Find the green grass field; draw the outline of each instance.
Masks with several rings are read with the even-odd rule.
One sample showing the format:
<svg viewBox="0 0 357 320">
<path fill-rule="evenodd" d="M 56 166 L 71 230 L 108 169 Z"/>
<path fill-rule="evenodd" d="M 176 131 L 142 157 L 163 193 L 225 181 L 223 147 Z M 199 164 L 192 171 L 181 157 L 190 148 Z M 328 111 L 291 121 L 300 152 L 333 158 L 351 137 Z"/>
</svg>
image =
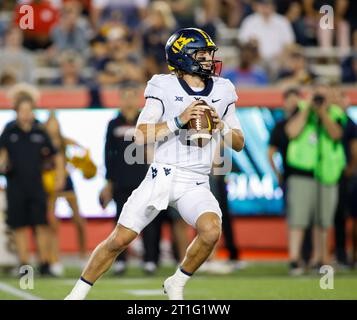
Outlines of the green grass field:
<svg viewBox="0 0 357 320">
<path fill-rule="evenodd" d="M 201 273 L 195 275 L 194 279 L 187 284 L 185 299 L 357 299 L 357 271 L 336 271 L 334 278 L 334 289 L 324 290 L 320 288 L 320 274 L 309 274 L 298 277 L 291 277 L 287 275 L 287 266 L 283 263 L 256 263 L 248 265 L 246 269 L 235 272 L 229 275 L 212 275 Z M 168 299 L 163 294 L 161 288 L 163 280 L 175 270 L 172 268 L 162 267 L 156 276 L 145 276 L 139 268 L 133 267 L 123 277 L 115 277 L 109 273 L 97 282 L 89 294 L 88 299 L 103 299 L 118 300 L 123 299 L 127 300 L 136 299 Z M 37 298 L 44 299 L 63 299 L 71 289 L 79 274 L 79 269 L 71 268 L 66 271 L 66 276 L 60 279 L 53 279 L 35 278 L 34 290 L 20 290 L 18 279 L 0 274 L 0 300 L 9 299 L 33 299 Z"/>
</svg>

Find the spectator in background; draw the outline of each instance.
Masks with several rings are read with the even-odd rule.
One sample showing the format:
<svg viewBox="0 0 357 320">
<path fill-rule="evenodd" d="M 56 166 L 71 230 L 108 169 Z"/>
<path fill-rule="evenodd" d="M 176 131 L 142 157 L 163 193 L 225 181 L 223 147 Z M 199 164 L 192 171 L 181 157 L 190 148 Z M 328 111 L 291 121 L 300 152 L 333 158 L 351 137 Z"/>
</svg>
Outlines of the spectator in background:
<svg viewBox="0 0 357 320">
<path fill-rule="evenodd" d="M 287 12 L 286 10 L 285 16 L 288 20 L 290 23 L 294 32 L 295 38 L 297 43 L 301 45 L 307 45 L 307 41 L 305 31 L 306 33 L 305 26 L 305 22 L 302 15 L 302 6 L 300 2 L 298 1 L 293 1 L 288 4 Z"/>
<path fill-rule="evenodd" d="M 244 2 L 248 2 L 247 1 L 225 0 L 220 0 L 216 3 L 220 3 L 219 10 L 219 16 L 220 20 L 224 22 L 225 25 L 229 28 L 237 28 L 242 20 L 246 13 L 246 8 L 247 4 Z"/>
<path fill-rule="evenodd" d="M 82 262 L 84 262 L 86 258 L 86 250 L 87 240 L 85 225 L 85 221 L 81 216 L 79 210 L 78 202 L 71 176 L 66 167 L 68 160 L 67 148 L 73 146 L 85 151 L 86 149 L 73 140 L 62 135 L 59 122 L 52 110 L 45 124 L 46 130 L 53 144 L 63 158 L 65 177 L 65 184 L 63 190 L 56 192 L 50 188 L 45 191 L 48 193 L 48 216 L 50 231 L 49 249 L 50 255 L 50 269 L 56 276 L 62 276 L 64 271 L 63 266 L 60 261 L 59 234 L 60 219 L 57 218 L 55 214 L 55 205 L 58 198 L 63 198 L 72 210 L 72 219 L 76 227 L 78 242 L 79 256 Z M 50 176 L 50 177 L 54 177 L 53 172 L 52 163 L 49 163 L 49 168 L 46 169 Z"/>
<path fill-rule="evenodd" d="M 140 59 L 136 54 L 132 52 L 132 43 L 129 34 L 125 28 L 119 25 L 109 29 L 106 35 L 108 51 L 108 56 L 105 62 L 100 67 L 98 71 L 98 83 L 101 85 L 116 85 L 128 81 L 143 82 L 144 78 L 144 74 L 143 69 L 140 64 Z"/>
<path fill-rule="evenodd" d="M 171 7 L 171 9 L 177 22 L 179 28 L 183 28 L 196 26 L 195 15 L 195 9 L 200 5 L 201 1 L 202 0 L 167 0 L 167 2 Z"/>
<path fill-rule="evenodd" d="M 219 19 L 220 1 L 212 0 L 202 0 L 201 5 L 196 8 L 196 14 L 195 25 L 199 28 L 210 34 L 213 40 L 217 40 L 217 34 L 216 25 Z"/>
<path fill-rule="evenodd" d="M 107 61 L 108 54 L 108 50 L 105 37 L 100 34 L 98 34 L 98 35 L 91 39 L 90 42 L 90 56 L 88 60 L 88 66 L 92 68 L 94 70 L 99 70 L 103 69 L 105 64 Z"/>
<path fill-rule="evenodd" d="M 1 49 L 0 54 L 0 74 L 6 74 L 11 75 L 16 78 L 16 82 L 25 82 L 32 83 L 35 81 L 34 74 L 35 63 L 34 59 L 30 53 L 22 46 L 23 41 L 23 37 L 22 32 L 19 28 L 15 26 L 7 30 L 5 37 L 5 46 Z"/>
<path fill-rule="evenodd" d="M 260 54 L 264 61 L 270 64 L 273 62 L 273 59 L 277 58 L 285 46 L 294 42 L 295 38 L 292 28 L 288 20 L 283 16 L 276 13 L 273 0 L 254 0 L 254 7 L 255 13 L 246 17 L 243 21 L 238 36 L 239 40 L 243 43 L 253 39 L 257 40 L 259 48 Z"/>
<path fill-rule="evenodd" d="M 238 67 L 230 69 L 224 71 L 223 77 L 227 78 L 236 86 L 263 86 L 268 84 L 268 76 L 264 69 L 258 65 L 259 57 L 258 49 L 256 41 L 252 40 L 248 42 L 239 46 L 240 51 L 239 62 Z"/>
<path fill-rule="evenodd" d="M 17 75 L 13 73 L 15 72 L 9 71 L 5 71 L 1 74 L 0 75 L 0 86 L 5 87 L 9 87 L 15 85 L 17 81 L 16 76 Z"/>
<path fill-rule="evenodd" d="M 58 22 L 59 10 L 60 1 L 52 0 L 51 1 L 45 0 L 21 0 L 17 2 L 20 4 L 16 7 L 15 20 L 18 25 L 23 14 L 21 14 L 19 9 L 22 4 L 26 4 L 30 5 L 33 9 L 34 15 L 34 28 L 24 30 L 24 46 L 31 50 L 46 49 L 50 47 L 52 43 L 50 35 L 53 28 Z"/>
<path fill-rule="evenodd" d="M 63 51 L 59 59 L 60 68 L 61 76 L 53 81 L 51 84 L 53 85 L 70 87 L 68 86 L 75 86 L 86 85 L 87 81 L 81 76 L 81 71 L 83 66 L 83 62 L 80 55 L 73 51 L 69 50 L 64 52 Z"/>
<path fill-rule="evenodd" d="M 0 10 L 5 11 L 9 11 L 14 9 L 16 5 L 16 1 L 10 0 L 3 0 L 2 2 L 1 0 L 0 6 Z"/>
<path fill-rule="evenodd" d="M 107 182 L 100 194 L 100 202 L 103 208 L 113 199 L 117 205 L 115 223 L 116 223 L 124 204 L 131 193 L 140 183 L 141 179 L 145 176 L 147 169 L 147 165 L 143 164 L 129 165 L 124 157 L 126 148 L 132 143 L 132 140 L 124 139 L 124 136 L 131 137 L 139 114 L 138 92 L 139 88 L 136 84 L 130 84 L 130 88 L 125 88 L 125 92 L 121 91 L 122 95 L 121 112 L 113 119 L 109 122 L 106 135 L 105 148 L 105 156 L 106 178 Z M 113 265 L 114 272 L 119 275 L 125 272 L 127 267 L 126 263 L 127 259 L 127 255 L 125 251 Z M 142 154 L 144 154 L 144 149 L 142 149 Z"/>
<path fill-rule="evenodd" d="M 352 256 L 351 265 L 353 269 L 357 268 L 357 178 L 356 173 L 352 181 L 351 185 L 350 196 L 350 217 L 351 215 L 353 221 L 352 230 Z"/>
<path fill-rule="evenodd" d="M 355 33 L 357 30 L 357 21 L 356 17 L 357 7 L 357 2 L 355 1 L 349 1 L 348 9 L 346 13 L 346 18 L 350 26 L 351 32 L 351 34 Z"/>
<path fill-rule="evenodd" d="M 143 258 L 144 264 L 143 268 L 145 273 L 150 274 L 154 274 L 156 271 L 160 262 L 160 256 L 161 250 L 160 246 L 162 238 L 163 223 L 168 223 L 171 228 L 171 248 L 174 260 L 178 264 L 185 255 L 188 244 L 189 246 L 188 235 L 188 225 L 174 208 L 169 207 L 165 210 L 160 212 L 158 216 L 144 229 L 143 247 L 144 249 Z"/>
<path fill-rule="evenodd" d="M 343 61 L 341 66 L 342 68 L 342 82 L 346 84 L 356 84 L 357 82 L 357 51 Z"/>
<path fill-rule="evenodd" d="M 205 266 L 201 271 L 207 270 L 208 272 L 219 273 L 230 273 L 237 269 L 242 269 L 246 266 L 245 262 L 240 260 L 240 251 L 236 241 L 233 218 L 229 210 L 228 199 L 228 193 L 226 179 L 227 170 L 225 166 L 226 162 L 231 162 L 231 159 L 227 159 L 227 155 L 225 152 L 225 145 L 222 139 L 217 147 L 209 181 L 212 192 L 220 204 L 222 215 L 222 234 L 224 238 L 224 243 L 229 255 L 227 261 L 220 265 L 214 262 L 210 263 L 210 261 L 205 263 Z"/>
<path fill-rule="evenodd" d="M 339 182 L 339 191 L 338 204 L 336 209 L 335 222 L 335 249 L 336 259 L 339 266 L 346 267 L 349 263 L 346 248 L 346 221 L 349 214 L 351 215 L 354 221 L 352 236 L 353 249 L 352 264 L 354 264 L 357 260 L 356 250 L 357 240 L 357 196 L 356 179 L 355 179 L 357 172 L 357 126 L 353 121 L 346 113 L 349 106 L 349 99 L 343 91 L 337 87 L 332 88 L 333 99 L 334 103 L 342 107 L 346 114 L 347 120 L 342 139 L 347 162 L 347 164 Z"/>
<path fill-rule="evenodd" d="M 39 271 L 41 275 L 52 275 L 49 268 L 49 259 L 47 247 L 48 242 L 47 213 L 46 196 L 42 180 L 42 168 L 44 160 L 50 157 L 54 157 L 57 176 L 55 184 L 56 190 L 62 190 L 64 183 L 64 178 L 62 160 L 58 155 L 47 134 L 35 119 L 33 112 L 35 103 L 32 97 L 28 95 L 20 95 L 15 101 L 14 105 L 16 112 L 16 120 L 7 125 L 0 137 L 0 149 L 6 150 L 8 161 L 8 170 L 6 174 L 7 182 L 7 201 L 8 205 L 7 218 L 7 222 L 14 232 L 16 244 L 20 265 L 27 265 L 30 261 L 27 234 L 27 228 L 31 227 L 35 229 L 40 265 Z"/>
<path fill-rule="evenodd" d="M 305 30 L 306 41 L 307 41 L 305 45 L 308 46 L 316 46 L 318 45 L 317 34 L 317 29 L 319 24 L 320 16 L 319 11 L 319 7 L 315 7 L 314 4 L 315 0 L 303 0 L 302 3 L 304 15 L 303 20 L 304 20 Z"/>
<path fill-rule="evenodd" d="M 301 273 L 300 262 L 301 248 L 305 230 L 312 219 L 314 228 L 313 233 L 313 256 L 310 261 L 311 267 L 318 269 L 321 264 L 330 264 L 328 245 L 328 232 L 333 223 L 338 194 L 338 181 L 345 166 L 345 156 L 342 143 L 343 130 L 346 120 L 343 110 L 332 103 L 327 86 L 319 85 L 314 88 L 312 97 L 307 101 L 299 102 L 298 111 L 284 127 L 289 140 L 286 156 L 287 165 L 293 169 L 287 181 L 287 213 L 289 229 L 289 245 L 290 269 L 292 274 Z"/>
<path fill-rule="evenodd" d="M 124 24 L 131 29 L 137 29 L 145 17 L 147 13 L 147 8 L 149 4 L 149 0 L 92 0 L 91 20 L 95 29 L 99 30 L 101 25 L 105 22 L 112 21 L 117 23 L 119 22 Z"/>
<path fill-rule="evenodd" d="M 278 122 L 272 130 L 269 141 L 268 154 L 269 162 L 277 178 L 279 186 L 282 188 L 284 197 L 286 215 L 289 215 L 289 211 L 286 205 L 286 199 L 289 198 L 289 190 L 287 187 L 287 181 L 290 175 L 299 176 L 303 176 L 307 173 L 294 169 L 287 164 L 287 150 L 289 143 L 289 138 L 286 131 L 286 128 L 291 120 L 296 114 L 298 111 L 298 106 L 302 98 L 301 92 L 298 88 L 292 87 L 283 92 L 284 108 L 284 119 Z M 312 227 L 309 225 L 305 232 L 305 234 L 302 246 L 301 258 L 304 263 L 308 263 L 311 257 L 312 239 Z M 303 271 L 303 269 L 291 262 L 290 269 L 290 275 L 300 275 Z M 276 165 L 274 159 L 277 152 L 281 155 L 282 161 L 282 168 Z M 291 237 L 290 249 L 291 254 L 296 245 L 294 242 L 296 241 L 293 235 L 294 231 L 290 231 Z"/>
<path fill-rule="evenodd" d="M 13 22 L 12 17 L 14 10 L 15 3 L 13 6 L 9 5 L 10 4 L 3 1 L 1 2 L 0 3 L 0 46 L 1 48 L 4 44 L 4 37 L 6 32 L 9 28 Z"/>
<path fill-rule="evenodd" d="M 81 5 L 77 0 L 72 0 L 64 3 L 61 9 L 60 14 L 59 24 L 54 28 L 51 34 L 52 39 L 54 48 L 56 51 L 73 50 L 79 52 L 77 53 L 85 54 L 87 49 L 89 45 L 88 36 L 86 29 L 81 24 L 79 19 L 81 11 Z"/>
<path fill-rule="evenodd" d="M 341 65 L 342 69 L 342 82 L 345 83 L 357 83 L 357 28 L 352 34 L 352 43 L 351 52 L 350 56 L 346 58 L 343 60 Z"/>
<path fill-rule="evenodd" d="M 210 34 L 214 41 L 216 37 L 216 29 L 215 25 L 219 17 L 220 9 L 220 1 L 212 0 L 168 0 L 166 1 L 170 6 L 172 11 L 177 22 L 178 28 L 197 27 L 202 29 Z"/>
<path fill-rule="evenodd" d="M 60 70 L 60 76 L 52 81 L 50 84 L 55 86 L 68 87 L 84 86 L 88 91 L 89 98 L 89 102 L 88 107 L 93 108 L 98 108 L 103 106 L 103 105 L 100 93 L 100 88 L 97 83 L 93 80 L 89 80 L 82 76 L 83 61 L 81 56 L 78 53 L 71 50 L 66 51 L 62 52 L 59 58 Z"/>
<path fill-rule="evenodd" d="M 303 48 L 297 45 L 292 45 L 286 48 L 286 66 L 281 69 L 278 73 L 277 78 L 277 84 L 283 87 L 289 87 L 294 86 L 307 85 L 312 84 L 316 76 L 309 68 L 309 67 L 304 56 Z"/>
<path fill-rule="evenodd" d="M 122 211 L 123 206 L 131 194 L 137 187 L 148 171 L 147 160 L 148 147 L 144 146 L 137 146 L 135 155 L 137 160 L 142 160 L 130 165 L 126 156 L 126 149 L 132 144 L 135 125 L 139 116 L 140 96 L 139 92 L 140 88 L 139 84 L 133 83 L 126 83 L 121 88 L 121 95 L 120 114 L 109 122 L 106 135 L 105 148 L 105 158 L 106 176 L 107 182 L 100 195 L 100 200 L 101 204 L 104 209 L 112 198 L 117 205 L 115 222 L 116 224 Z M 158 235 L 158 230 L 153 234 L 150 224 L 143 232 L 143 240 L 145 244 L 145 248 L 153 251 L 157 251 L 157 243 L 154 237 Z M 113 266 L 114 274 L 121 275 L 127 270 L 127 252 L 123 253 L 117 259 Z M 153 259 L 145 261 L 144 270 L 152 273 L 156 271 L 157 261 L 153 261 L 156 258 L 146 252 L 143 255 Z"/>
<path fill-rule="evenodd" d="M 167 73 L 167 65 L 165 55 L 165 46 L 168 39 L 176 27 L 176 22 L 169 6 L 165 1 L 154 1 L 149 8 L 148 15 L 145 21 L 145 28 L 143 34 L 143 50 L 145 62 L 144 62 L 146 70 L 146 78 L 151 78 L 153 74 Z"/>
<path fill-rule="evenodd" d="M 60 8 L 62 3 L 66 1 L 67 0 L 16 0 L 17 3 L 21 5 L 24 4 L 31 4 L 35 2 L 40 3 L 46 3 L 50 4 L 55 8 Z"/>
</svg>

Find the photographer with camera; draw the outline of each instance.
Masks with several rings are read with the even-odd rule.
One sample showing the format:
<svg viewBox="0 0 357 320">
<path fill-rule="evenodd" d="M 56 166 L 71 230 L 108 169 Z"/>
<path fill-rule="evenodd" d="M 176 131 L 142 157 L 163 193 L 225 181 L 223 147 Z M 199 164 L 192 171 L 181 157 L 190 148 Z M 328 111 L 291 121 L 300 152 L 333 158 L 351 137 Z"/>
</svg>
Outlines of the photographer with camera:
<svg viewBox="0 0 357 320">
<path fill-rule="evenodd" d="M 343 129 L 346 122 L 346 115 L 340 107 L 331 103 L 328 86 L 319 84 L 314 87 L 312 95 L 307 101 L 300 101 L 298 105 L 298 111 L 286 125 L 285 130 L 289 140 L 286 156 L 287 165 L 292 169 L 287 181 L 288 194 L 286 199 L 287 203 L 287 213 L 289 229 L 289 245 L 290 269 L 293 274 L 295 270 L 301 270 L 300 263 L 301 249 L 305 231 L 312 222 L 313 226 L 313 255 L 310 262 L 310 267 L 317 268 L 322 264 L 329 264 L 328 243 L 328 230 L 332 226 L 338 197 L 338 182 L 346 164 L 345 156 L 342 143 Z"/>
</svg>

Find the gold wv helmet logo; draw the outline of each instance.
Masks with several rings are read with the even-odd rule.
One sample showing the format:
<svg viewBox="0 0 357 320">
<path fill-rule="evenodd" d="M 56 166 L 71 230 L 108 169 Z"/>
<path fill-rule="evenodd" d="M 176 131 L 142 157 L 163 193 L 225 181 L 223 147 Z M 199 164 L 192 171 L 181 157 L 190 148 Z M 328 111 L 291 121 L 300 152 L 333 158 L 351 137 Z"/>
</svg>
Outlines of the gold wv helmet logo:
<svg viewBox="0 0 357 320">
<path fill-rule="evenodd" d="M 196 40 L 193 38 L 187 38 L 182 35 L 180 35 L 180 36 L 174 43 L 172 47 L 173 52 L 176 53 L 177 53 L 182 50 L 183 47 L 189 43 Z"/>
</svg>

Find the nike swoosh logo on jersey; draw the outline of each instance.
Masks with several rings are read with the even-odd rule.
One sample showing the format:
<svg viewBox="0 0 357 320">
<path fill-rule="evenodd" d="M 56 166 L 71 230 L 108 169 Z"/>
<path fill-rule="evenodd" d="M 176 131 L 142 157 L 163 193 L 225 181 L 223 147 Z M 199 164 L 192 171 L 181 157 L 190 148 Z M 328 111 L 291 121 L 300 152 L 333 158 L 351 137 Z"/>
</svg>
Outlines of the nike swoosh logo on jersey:
<svg viewBox="0 0 357 320">
<path fill-rule="evenodd" d="M 207 182 L 199 182 L 201 183 L 197 182 L 196 181 L 196 185 L 200 185 L 205 183 Z"/>
<path fill-rule="evenodd" d="M 218 99 L 216 100 L 212 99 L 212 103 L 215 103 L 221 100 L 222 99 Z"/>
</svg>

